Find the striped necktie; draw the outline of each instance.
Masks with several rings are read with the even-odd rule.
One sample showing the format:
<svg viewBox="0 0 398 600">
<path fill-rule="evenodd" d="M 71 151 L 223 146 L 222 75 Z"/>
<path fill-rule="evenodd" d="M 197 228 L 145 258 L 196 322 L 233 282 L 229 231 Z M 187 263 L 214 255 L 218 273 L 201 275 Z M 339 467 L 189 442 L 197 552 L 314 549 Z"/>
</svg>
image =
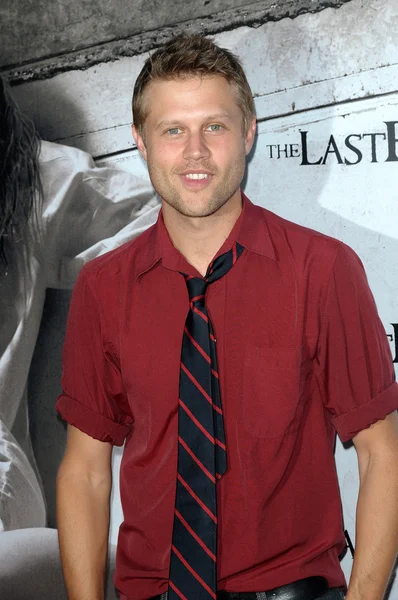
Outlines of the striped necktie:
<svg viewBox="0 0 398 600">
<path fill-rule="evenodd" d="M 217 553 L 217 518 L 216 483 L 226 471 L 227 463 L 224 429 L 216 354 L 216 342 L 205 304 L 206 287 L 224 276 L 232 267 L 245 248 L 236 242 L 231 250 L 215 259 L 209 266 L 204 279 L 184 275 L 188 289 L 190 306 L 184 330 L 181 355 L 178 417 L 178 460 L 176 494 L 168 595 L 169 600 L 207 600 L 216 598 L 217 582 L 216 557 Z"/>
</svg>

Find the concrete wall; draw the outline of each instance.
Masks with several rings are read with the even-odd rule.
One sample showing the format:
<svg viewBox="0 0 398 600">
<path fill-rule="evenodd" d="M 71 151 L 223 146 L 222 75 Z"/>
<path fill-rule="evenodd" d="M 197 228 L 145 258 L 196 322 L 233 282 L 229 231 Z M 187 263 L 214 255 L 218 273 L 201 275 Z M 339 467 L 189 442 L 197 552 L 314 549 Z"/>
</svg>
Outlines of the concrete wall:
<svg viewBox="0 0 398 600">
<path fill-rule="evenodd" d="M 15 65 L 71 52 L 151 30 L 196 18 L 205 17 L 232 7 L 228 0 L 204 0 L 200 2 L 187 2 L 183 0 L 175 0 L 171 2 L 159 2 L 159 0 L 137 0 L 128 3 L 123 0 L 73 0 L 67 3 L 59 1 L 44 0 L 15 2 L 9 1 L 2 3 L 0 17 L 3 24 L 1 40 L 1 65 Z M 233 4 L 236 9 L 247 4 L 246 0 L 234 0 Z"/>
<path fill-rule="evenodd" d="M 122 0 L 72 0 L 68 2 L 45 0 L 15 2 L 6 0 L 0 5 L 0 69 L 10 71 L 11 80 L 43 78 L 51 77 L 56 73 L 75 68 L 85 68 L 106 61 L 113 61 L 122 56 L 134 56 L 155 47 L 180 30 L 198 31 L 204 33 L 216 33 L 242 25 L 257 27 L 268 21 L 275 21 L 288 17 L 293 18 L 306 12 L 316 12 L 330 6 L 337 7 L 350 0 L 265 0 L 254 2 L 243 0 L 202 0 L 198 2 L 191 0 L 175 0 L 171 2 L 162 2 L 158 0 L 137 0 L 127 3 Z"/>
</svg>

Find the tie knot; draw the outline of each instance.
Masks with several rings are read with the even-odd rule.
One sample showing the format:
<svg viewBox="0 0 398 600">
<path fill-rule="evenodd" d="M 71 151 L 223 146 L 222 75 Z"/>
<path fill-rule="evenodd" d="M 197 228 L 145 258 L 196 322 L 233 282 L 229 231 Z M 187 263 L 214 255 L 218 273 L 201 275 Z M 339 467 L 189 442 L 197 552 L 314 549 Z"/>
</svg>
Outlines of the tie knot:
<svg viewBox="0 0 398 600">
<path fill-rule="evenodd" d="M 239 243 L 235 242 L 231 250 L 221 255 L 211 262 L 204 278 L 189 276 L 183 273 L 188 289 L 190 304 L 204 304 L 206 290 L 208 285 L 216 281 L 225 275 L 232 267 L 242 253 L 244 249 Z"/>
<path fill-rule="evenodd" d="M 185 277 L 186 280 L 190 303 L 197 303 L 204 304 L 204 300 L 206 291 L 208 284 L 207 280 L 197 277 Z"/>
</svg>

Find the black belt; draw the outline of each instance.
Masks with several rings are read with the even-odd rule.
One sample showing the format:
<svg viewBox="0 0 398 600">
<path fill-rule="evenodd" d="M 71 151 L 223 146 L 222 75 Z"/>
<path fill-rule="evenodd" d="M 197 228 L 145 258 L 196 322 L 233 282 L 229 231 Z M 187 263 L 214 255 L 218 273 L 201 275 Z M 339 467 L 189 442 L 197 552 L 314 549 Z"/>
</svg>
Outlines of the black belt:
<svg viewBox="0 0 398 600">
<path fill-rule="evenodd" d="M 327 592 L 328 588 L 327 580 L 323 577 L 317 576 L 312 576 L 263 592 L 231 592 L 219 591 L 217 594 L 217 600 L 312 600 L 321 596 Z"/>
<path fill-rule="evenodd" d="M 229 592 L 221 590 L 217 592 L 217 600 L 313 600 L 321 596 L 327 592 L 328 588 L 327 580 L 323 577 L 319 576 L 312 576 L 263 592 Z M 167 592 L 154 597 L 150 600 L 167 600 Z"/>
</svg>

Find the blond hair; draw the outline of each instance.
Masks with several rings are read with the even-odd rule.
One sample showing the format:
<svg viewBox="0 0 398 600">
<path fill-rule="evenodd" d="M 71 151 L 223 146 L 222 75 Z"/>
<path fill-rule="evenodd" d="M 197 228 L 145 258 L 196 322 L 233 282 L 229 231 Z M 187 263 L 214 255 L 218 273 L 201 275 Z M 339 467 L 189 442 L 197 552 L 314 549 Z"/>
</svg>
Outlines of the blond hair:
<svg viewBox="0 0 398 600">
<path fill-rule="evenodd" d="M 198 34 L 179 34 L 153 53 L 146 61 L 135 83 L 132 102 L 133 122 L 139 134 L 143 135 L 147 113 L 145 109 L 144 94 L 146 88 L 151 81 L 175 79 L 198 76 L 205 77 L 218 75 L 223 77 L 232 87 L 236 95 L 237 103 L 242 111 L 244 128 L 246 133 L 255 114 L 255 108 L 252 93 L 240 61 L 232 52 L 218 46 L 210 39 Z"/>
</svg>

